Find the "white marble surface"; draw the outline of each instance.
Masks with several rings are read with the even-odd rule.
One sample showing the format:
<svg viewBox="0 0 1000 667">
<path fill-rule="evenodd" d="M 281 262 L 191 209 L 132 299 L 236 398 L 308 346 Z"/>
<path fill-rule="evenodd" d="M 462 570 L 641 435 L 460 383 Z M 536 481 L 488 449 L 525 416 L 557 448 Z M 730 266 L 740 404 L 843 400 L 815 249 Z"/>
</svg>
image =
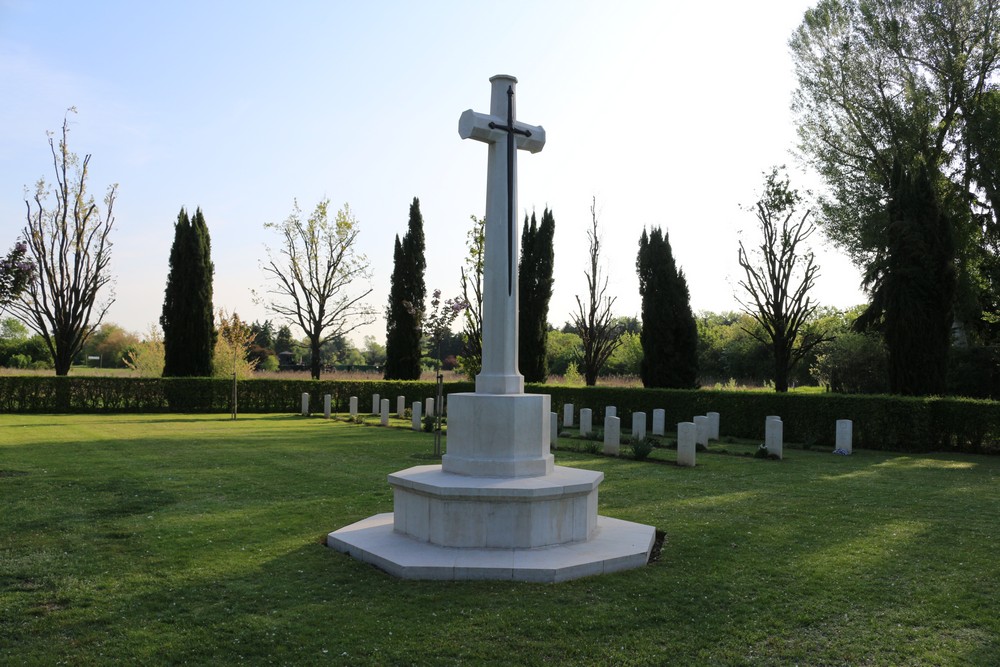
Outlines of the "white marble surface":
<svg viewBox="0 0 1000 667">
<path fill-rule="evenodd" d="M 692 467 L 696 466 L 696 425 L 692 422 L 681 422 L 677 424 L 677 464 L 681 466 Z"/>
<path fill-rule="evenodd" d="M 707 416 L 702 415 L 700 416 L 695 416 L 693 420 L 696 430 L 696 443 L 706 447 L 708 446 L 709 438 L 709 421 Z"/>
<path fill-rule="evenodd" d="M 846 420 L 836 420 L 836 443 L 835 448 L 847 451 L 849 453 L 853 453 L 853 421 L 844 419 Z"/>
<path fill-rule="evenodd" d="M 451 394 L 448 429 L 447 452 L 441 461 L 445 471 L 461 475 L 507 477 L 546 475 L 552 471 L 554 460 L 550 451 L 550 397 L 546 395 L 523 394 L 517 395 L 495 395 L 474 393 Z"/>
<path fill-rule="evenodd" d="M 765 428 L 765 444 L 768 454 L 779 457 L 779 459 L 783 457 L 783 422 L 779 419 L 773 419 L 769 417 L 766 421 Z"/>
<path fill-rule="evenodd" d="M 604 454 L 612 456 L 617 456 L 620 451 L 620 417 L 611 416 L 605 418 L 604 435 Z"/>
<path fill-rule="evenodd" d="M 653 527 L 602 516 L 597 517 L 597 525 L 591 540 L 535 549 L 483 548 L 479 549 L 444 547 L 416 540 L 393 530 L 394 519 L 392 512 L 373 516 L 330 533 L 327 539 L 328 546 L 401 578 L 431 580 L 509 580 L 546 583 L 552 583 L 635 568 L 646 564 L 655 539 L 655 531 Z"/>
<path fill-rule="evenodd" d="M 711 411 L 706 413 L 709 421 L 709 433 L 708 435 L 709 439 L 718 441 L 720 438 L 720 414 L 717 412 Z"/>
</svg>

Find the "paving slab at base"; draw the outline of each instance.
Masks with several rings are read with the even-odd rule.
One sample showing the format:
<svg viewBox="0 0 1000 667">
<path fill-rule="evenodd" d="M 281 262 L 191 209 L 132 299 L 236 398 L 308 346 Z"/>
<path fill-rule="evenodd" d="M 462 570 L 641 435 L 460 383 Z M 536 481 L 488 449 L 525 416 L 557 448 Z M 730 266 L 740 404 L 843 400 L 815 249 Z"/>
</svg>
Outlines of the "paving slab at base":
<svg viewBox="0 0 1000 667">
<path fill-rule="evenodd" d="M 598 515 L 597 528 L 588 541 L 531 549 L 461 548 L 439 546 L 419 541 L 394 531 L 392 512 L 373 516 L 330 533 L 327 540 L 329 547 L 404 579 L 443 580 L 510 580 L 551 583 L 639 567 L 646 564 L 655 539 L 654 527 Z"/>
</svg>

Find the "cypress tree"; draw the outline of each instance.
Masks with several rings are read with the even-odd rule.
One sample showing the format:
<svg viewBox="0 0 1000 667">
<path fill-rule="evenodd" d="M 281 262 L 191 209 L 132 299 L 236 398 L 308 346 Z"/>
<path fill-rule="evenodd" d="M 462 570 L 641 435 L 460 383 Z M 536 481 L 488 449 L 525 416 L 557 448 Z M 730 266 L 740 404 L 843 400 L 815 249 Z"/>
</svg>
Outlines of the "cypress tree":
<svg viewBox="0 0 1000 667">
<path fill-rule="evenodd" d="M 697 384 L 697 327 L 690 306 L 689 290 L 683 272 L 677 269 L 667 235 L 655 226 L 647 236 L 645 229 L 640 238 L 636 265 L 642 300 L 642 328 L 640 336 L 643 352 L 641 375 L 644 387 L 693 388 Z"/>
<path fill-rule="evenodd" d="M 885 339 L 889 354 L 890 387 L 893 392 L 914 395 L 942 394 L 945 390 L 956 284 L 955 247 L 947 214 L 942 208 L 927 166 L 921 165 L 910 171 L 895 167 L 895 188 L 889 203 L 888 251 L 883 286 Z"/>
<path fill-rule="evenodd" d="M 418 198 L 414 197 L 410 207 L 408 229 L 402 240 L 396 235 L 394 247 L 394 266 L 386 315 L 387 326 L 386 339 L 386 358 L 384 377 L 388 380 L 415 380 L 421 377 L 421 338 L 426 290 L 424 276 L 426 266 L 423 222 Z"/>
<path fill-rule="evenodd" d="M 191 219 L 182 207 L 175 228 L 175 237 L 171 250 L 169 263 L 170 267 L 160 321 L 164 336 L 164 376 L 208 376 L 212 375 L 212 359 L 215 341 L 212 300 L 214 267 L 212 263 L 209 232 L 200 207 Z"/>
<path fill-rule="evenodd" d="M 546 382 L 548 375 L 546 349 L 548 329 L 548 310 L 553 284 L 554 249 L 553 245 L 555 218 L 546 206 L 539 225 L 533 212 L 529 220 L 526 216 L 522 234 L 518 281 L 519 303 L 519 361 L 520 371 L 527 382 Z"/>
</svg>

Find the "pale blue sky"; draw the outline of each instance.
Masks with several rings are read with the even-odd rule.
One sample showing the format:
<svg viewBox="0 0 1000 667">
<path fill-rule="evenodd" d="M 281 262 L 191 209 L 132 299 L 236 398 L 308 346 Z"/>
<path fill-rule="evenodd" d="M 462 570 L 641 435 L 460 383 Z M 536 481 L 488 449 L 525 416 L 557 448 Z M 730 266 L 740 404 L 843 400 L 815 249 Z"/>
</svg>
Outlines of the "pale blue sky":
<svg viewBox="0 0 1000 667">
<path fill-rule="evenodd" d="M 99 195 L 111 181 L 120 186 L 112 266 L 118 293 L 107 319 L 140 333 L 159 317 L 175 218 L 180 207 L 202 207 L 212 235 L 216 304 L 253 321 L 269 315 L 251 302 L 250 290 L 260 287 L 265 223 L 285 219 L 296 197 L 306 212 L 327 195 L 336 207 L 348 201 L 361 224 L 361 245 L 374 271 L 372 303 L 382 311 L 387 297 L 394 235 L 405 231 L 410 200 L 420 197 L 427 240 L 427 286 L 456 296 L 469 216 L 485 210 L 486 146 L 458 138 L 457 121 L 463 109 L 489 110 L 489 77 L 502 72 L 518 77 L 518 116 L 525 122 L 545 126 L 548 141 L 542 153 L 519 156 L 521 210 L 552 208 L 556 221 L 556 266 L 550 321 L 561 326 L 583 292 L 591 195 L 597 197 L 604 242 L 603 260 L 619 315 L 638 315 L 640 305 L 633 261 L 643 226 L 659 225 L 668 231 L 676 258 L 688 277 L 694 309 L 733 310 L 738 232 L 752 233 L 754 218 L 740 208 L 753 202 L 764 170 L 777 163 L 793 164 L 794 131 L 788 104 L 795 83 L 786 41 L 811 2 L 799 0 L 772 2 L 487 2 L 181 2 L 163 3 L 0 0 L 0 247 L 10 247 L 24 223 L 23 188 L 52 173 L 45 132 L 59 129 L 65 108 L 76 105 L 69 145 L 79 154 L 92 153 L 90 189 Z M 816 294 L 825 305 L 846 307 L 862 302 L 857 273 L 841 252 L 825 250 L 817 238 L 821 274 Z M 384 320 L 358 333 L 384 337 Z"/>
</svg>

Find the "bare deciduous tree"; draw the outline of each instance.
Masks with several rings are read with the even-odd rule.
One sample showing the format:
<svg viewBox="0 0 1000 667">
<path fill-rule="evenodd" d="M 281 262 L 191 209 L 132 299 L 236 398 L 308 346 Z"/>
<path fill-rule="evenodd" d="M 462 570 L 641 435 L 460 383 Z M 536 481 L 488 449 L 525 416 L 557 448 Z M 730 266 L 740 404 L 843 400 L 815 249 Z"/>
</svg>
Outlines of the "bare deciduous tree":
<svg viewBox="0 0 1000 667">
<path fill-rule="evenodd" d="M 588 289 L 588 298 L 586 306 L 576 294 L 578 311 L 573 314 L 573 323 L 582 341 L 583 355 L 582 361 L 586 386 L 595 386 L 598 374 L 620 343 L 621 328 L 613 316 L 611 310 L 616 297 L 606 296 L 608 280 L 601 276 L 599 264 L 601 242 L 598 232 L 598 218 L 596 212 L 596 198 L 592 198 L 591 212 L 592 224 L 587 233 L 589 242 L 590 270 L 585 272 Z"/>
<path fill-rule="evenodd" d="M 481 371 L 482 355 L 482 327 L 483 281 L 485 238 L 485 217 L 481 218 L 471 215 L 473 225 L 467 234 L 467 245 L 469 253 L 461 270 L 461 285 L 464 303 L 467 304 L 464 311 L 465 325 L 462 333 L 464 348 L 461 362 L 462 370 L 471 381 Z"/>
<path fill-rule="evenodd" d="M 111 255 L 110 233 L 114 225 L 113 209 L 117 193 L 117 183 L 109 186 L 105 196 L 103 214 L 86 189 L 90 154 L 81 161 L 68 148 L 69 123 L 66 115 L 58 144 L 50 133 L 49 141 L 56 177 L 54 192 L 57 201 L 52 209 L 45 208 L 50 192 L 44 178 L 37 181 L 33 201 L 26 199 L 27 223 L 23 235 L 35 267 L 34 274 L 20 300 L 10 306 L 27 325 L 43 337 L 52 355 L 57 375 L 67 375 L 74 359 L 103 318 L 114 299 L 113 291 L 104 302 L 97 304 L 98 293 L 113 281 L 108 269 Z"/>
<path fill-rule="evenodd" d="M 331 224 L 328 218 L 328 198 L 318 203 L 313 213 L 303 221 L 297 201 L 290 216 L 283 223 L 265 223 L 265 228 L 278 232 L 282 242 L 277 252 L 267 247 L 268 258 L 262 269 L 273 285 L 266 291 L 276 298 L 266 301 L 267 308 L 299 326 L 310 340 L 312 377 L 319 380 L 321 367 L 320 348 L 325 342 L 346 334 L 361 326 L 374 322 L 377 312 L 362 301 L 371 293 L 369 264 L 366 256 L 357 252 L 359 225 L 346 203 Z M 359 288 L 357 283 L 362 281 L 366 284 Z"/>
<path fill-rule="evenodd" d="M 799 192 L 790 188 L 789 179 L 774 168 L 765 177 L 764 193 L 752 209 L 760 225 L 762 240 L 757 249 L 760 265 L 752 264 L 742 239 L 739 243 L 739 263 L 746 277 L 737 284 L 749 295 L 746 299 L 736 297 L 745 312 L 760 324 L 766 335 L 750 329 L 743 329 L 772 350 L 774 361 L 774 379 L 776 392 L 788 391 L 788 378 L 793 368 L 813 347 L 830 338 L 819 332 L 807 332 L 803 328 L 819 305 L 808 296 L 818 272 L 813 251 L 802 247 L 815 230 L 808 209 L 796 223 L 796 209 L 801 203 Z"/>
</svg>

